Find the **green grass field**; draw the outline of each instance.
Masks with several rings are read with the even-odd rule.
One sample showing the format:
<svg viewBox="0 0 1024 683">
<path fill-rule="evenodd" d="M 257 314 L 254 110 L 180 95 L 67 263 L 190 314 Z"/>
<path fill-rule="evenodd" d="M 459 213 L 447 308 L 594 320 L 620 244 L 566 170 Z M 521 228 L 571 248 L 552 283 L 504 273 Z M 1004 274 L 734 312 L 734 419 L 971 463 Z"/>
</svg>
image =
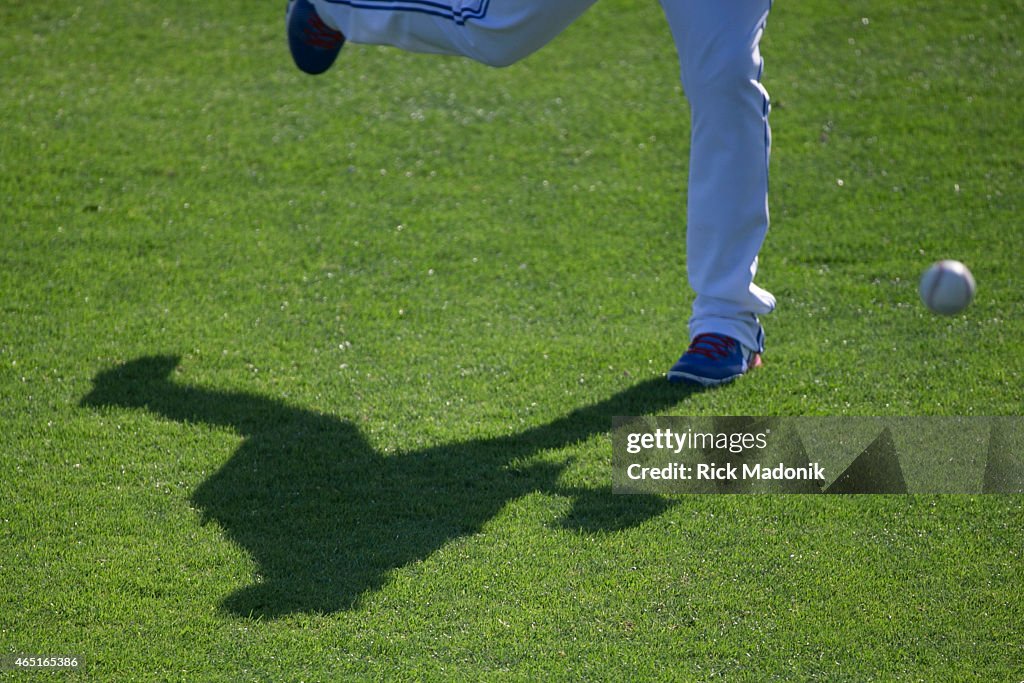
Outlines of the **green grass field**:
<svg viewBox="0 0 1024 683">
<path fill-rule="evenodd" d="M 1019 496 L 618 496 L 611 493 L 611 418 L 615 415 L 1017 415 L 1024 397 L 1020 124 L 1024 3 L 782 1 L 775 5 L 763 46 L 773 103 L 772 226 L 758 278 L 781 302 L 767 319 L 766 367 L 719 391 L 696 392 L 667 386 L 661 376 L 684 349 L 690 301 L 682 246 L 689 121 L 667 25 L 654 1 L 604 0 L 541 53 L 500 71 L 462 60 L 350 45 L 330 73 L 313 79 L 294 70 L 283 36 L 284 2 L 0 2 L 0 636 L 0 654 L 76 654 L 86 665 L 61 680 L 143 681 L 390 680 L 1024 681 L 1024 506 Z M 962 316 L 936 317 L 917 302 L 917 276 L 940 257 L 962 259 L 978 278 L 978 299 Z"/>
</svg>

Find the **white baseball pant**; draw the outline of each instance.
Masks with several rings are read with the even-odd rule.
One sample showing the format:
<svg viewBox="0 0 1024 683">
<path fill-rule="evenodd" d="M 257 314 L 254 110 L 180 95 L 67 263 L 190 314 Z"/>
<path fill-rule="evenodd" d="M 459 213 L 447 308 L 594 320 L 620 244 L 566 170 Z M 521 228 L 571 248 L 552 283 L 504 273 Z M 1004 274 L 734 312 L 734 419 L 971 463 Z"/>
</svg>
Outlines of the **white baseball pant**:
<svg viewBox="0 0 1024 683">
<path fill-rule="evenodd" d="M 773 311 L 776 299 L 753 282 L 760 252 L 768 227 L 769 98 L 760 81 L 763 64 L 758 48 L 772 0 L 660 0 L 678 51 L 683 86 L 691 111 L 691 143 L 686 232 L 688 280 L 695 294 L 689 336 L 712 332 L 729 335 L 751 349 L 763 352 L 763 333 L 757 316 Z M 410 51 L 464 56 L 492 66 L 510 65 L 546 45 L 597 0 L 312 0 L 322 18 L 354 43 L 389 45 Z"/>
</svg>

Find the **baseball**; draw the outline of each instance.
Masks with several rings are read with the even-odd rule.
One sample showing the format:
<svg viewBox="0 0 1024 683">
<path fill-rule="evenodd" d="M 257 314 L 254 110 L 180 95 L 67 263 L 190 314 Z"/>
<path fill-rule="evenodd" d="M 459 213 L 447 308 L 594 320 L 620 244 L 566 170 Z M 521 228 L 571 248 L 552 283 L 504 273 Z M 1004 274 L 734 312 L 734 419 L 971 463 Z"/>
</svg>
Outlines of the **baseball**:
<svg viewBox="0 0 1024 683">
<path fill-rule="evenodd" d="M 935 263 L 926 270 L 920 279 L 919 293 L 924 304 L 933 312 L 946 315 L 957 314 L 967 307 L 974 296 L 976 285 L 971 273 L 963 263 L 955 260 L 943 260 Z"/>
</svg>

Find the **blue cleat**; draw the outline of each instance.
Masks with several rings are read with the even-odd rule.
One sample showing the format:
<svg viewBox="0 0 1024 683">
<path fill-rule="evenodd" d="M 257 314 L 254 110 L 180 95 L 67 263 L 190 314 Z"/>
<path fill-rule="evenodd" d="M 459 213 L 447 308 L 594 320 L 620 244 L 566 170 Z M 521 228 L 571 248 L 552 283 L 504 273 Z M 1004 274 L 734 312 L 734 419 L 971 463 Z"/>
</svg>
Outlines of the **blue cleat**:
<svg viewBox="0 0 1024 683">
<path fill-rule="evenodd" d="M 330 27 L 325 23 L 309 0 L 289 0 L 286 13 L 286 24 L 288 41 L 292 57 L 297 67 L 305 73 L 314 75 L 323 73 L 332 66 L 345 41 L 344 35 L 339 31 Z"/>
<path fill-rule="evenodd" d="M 760 354 L 756 351 L 747 348 L 731 337 L 713 333 L 704 333 L 694 338 L 687 350 L 667 373 L 668 380 L 673 383 L 686 382 L 707 386 L 714 386 L 730 382 L 752 369 L 762 365 Z"/>
</svg>

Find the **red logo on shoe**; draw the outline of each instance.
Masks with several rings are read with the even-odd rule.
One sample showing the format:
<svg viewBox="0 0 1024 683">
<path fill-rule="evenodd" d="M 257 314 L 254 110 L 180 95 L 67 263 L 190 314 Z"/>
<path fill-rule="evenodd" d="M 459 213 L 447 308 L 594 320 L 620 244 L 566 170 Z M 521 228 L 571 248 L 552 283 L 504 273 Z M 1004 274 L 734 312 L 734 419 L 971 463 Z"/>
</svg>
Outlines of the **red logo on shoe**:
<svg viewBox="0 0 1024 683">
<path fill-rule="evenodd" d="M 344 37 L 342 33 L 329 27 L 318 15 L 311 15 L 303 33 L 304 40 L 309 46 L 319 48 L 325 50 L 333 50 L 338 48 L 344 43 Z"/>
</svg>

